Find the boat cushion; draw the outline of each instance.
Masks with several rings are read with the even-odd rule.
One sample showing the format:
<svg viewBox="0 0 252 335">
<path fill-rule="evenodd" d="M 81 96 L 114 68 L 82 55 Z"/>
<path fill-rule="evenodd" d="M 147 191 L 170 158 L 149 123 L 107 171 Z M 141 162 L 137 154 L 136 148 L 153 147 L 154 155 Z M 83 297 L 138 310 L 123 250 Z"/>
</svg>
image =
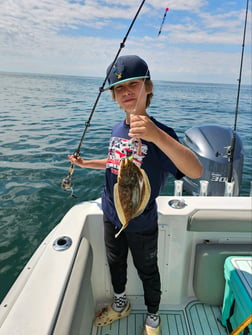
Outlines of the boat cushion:
<svg viewBox="0 0 252 335">
<path fill-rule="evenodd" d="M 205 209 L 201 210 L 196 210 L 189 218 L 188 223 L 187 230 L 191 231 L 204 232 L 252 232 L 252 210 L 227 210 Z"/>
</svg>

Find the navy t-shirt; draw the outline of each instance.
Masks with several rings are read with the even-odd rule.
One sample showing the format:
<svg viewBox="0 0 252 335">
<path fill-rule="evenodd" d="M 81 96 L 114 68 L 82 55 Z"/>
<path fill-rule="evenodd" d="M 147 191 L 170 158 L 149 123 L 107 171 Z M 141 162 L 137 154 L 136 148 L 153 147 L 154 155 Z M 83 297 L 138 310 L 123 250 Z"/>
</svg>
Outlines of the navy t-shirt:
<svg viewBox="0 0 252 335">
<path fill-rule="evenodd" d="M 141 140 L 141 153 L 138 152 L 138 142 L 133 140 L 128 135 L 130 126 L 124 121 L 122 121 L 113 127 L 109 147 L 105 176 L 105 185 L 102 197 L 102 208 L 105 215 L 113 224 L 119 228 L 122 226 L 116 212 L 113 199 L 114 185 L 117 181 L 118 172 L 121 159 L 127 157 L 134 156 L 134 162 L 146 172 L 148 176 L 151 188 L 151 196 L 146 208 L 142 214 L 130 221 L 126 230 L 133 232 L 143 231 L 151 229 L 157 222 L 157 208 L 155 199 L 159 194 L 169 173 L 172 173 L 176 179 L 181 179 L 183 175 L 172 162 L 156 145 L 151 142 Z M 173 129 L 162 124 L 151 117 L 151 120 L 161 129 L 177 140 L 178 140 L 177 136 Z"/>
</svg>

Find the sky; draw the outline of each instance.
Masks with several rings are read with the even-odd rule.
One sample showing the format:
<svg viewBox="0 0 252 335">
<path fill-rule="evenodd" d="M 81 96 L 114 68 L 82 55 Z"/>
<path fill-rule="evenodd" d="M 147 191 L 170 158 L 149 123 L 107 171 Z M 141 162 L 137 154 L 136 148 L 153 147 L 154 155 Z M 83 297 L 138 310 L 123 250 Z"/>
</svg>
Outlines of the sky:
<svg viewBox="0 0 252 335">
<path fill-rule="evenodd" d="M 106 69 L 115 57 L 133 19 L 142 1 L 132 0 L 0 0 L 0 71 L 74 75 L 82 76 L 105 77 Z M 145 59 L 149 66 L 152 79 L 157 80 L 216 83 L 230 83 L 236 84 L 239 77 L 246 6 L 247 0 L 150 0 L 145 2 L 120 54 L 136 54 Z M 251 73 L 252 66 L 251 61 L 251 0 L 249 6 L 246 38 L 244 50 L 244 58 L 241 84 L 252 84 Z M 158 34 L 166 7 L 169 8 L 160 36 Z"/>
</svg>

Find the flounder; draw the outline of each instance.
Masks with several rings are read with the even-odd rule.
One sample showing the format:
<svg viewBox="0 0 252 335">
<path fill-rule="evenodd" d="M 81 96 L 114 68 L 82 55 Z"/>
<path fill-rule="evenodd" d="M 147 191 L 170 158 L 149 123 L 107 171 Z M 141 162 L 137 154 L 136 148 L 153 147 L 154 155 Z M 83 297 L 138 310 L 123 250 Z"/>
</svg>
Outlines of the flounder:
<svg viewBox="0 0 252 335">
<path fill-rule="evenodd" d="M 117 214 L 121 222 L 122 226 L 121 230 L 114 237 L 118 237 L 121 232 L 127 227 L 130 220 L 138 216 L 143 212 L 146 207 L 150 197 L 151 190 L 149 180 L 147 175 L 144 170 L 139 167 L 133 162 L 133 158 L 131 157 L 129 158 L 125 158 L 121 160 L 118 175 L 117 182 L 114 186 L 114 201 Z"/>
</svg>

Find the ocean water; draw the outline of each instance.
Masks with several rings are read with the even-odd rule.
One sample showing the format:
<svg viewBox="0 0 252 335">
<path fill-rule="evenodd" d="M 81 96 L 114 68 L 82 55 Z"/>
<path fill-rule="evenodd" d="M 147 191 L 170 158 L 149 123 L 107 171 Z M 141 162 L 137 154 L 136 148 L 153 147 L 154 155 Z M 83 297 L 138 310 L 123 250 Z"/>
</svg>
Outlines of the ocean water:
<svg viewBox="0 0 252 335">
<path fill-rule="evenodd" d="M 78 198 L 71 198 L 70 193 L 61 189 L 61 179 L 66 177 L 70 166 L 67 155 L 75 152 L 103 80 L 99 78 L 12 73 L 0 73 L 0 301 L 1 301 L 29 258 L 44 238 L 72 206 L 79 202 L 99 198 L 103 187 L 103 171 L 76 168 L 73 177 L 74 191 Z M 154 97 L 149 114 L 175 129 L 181 140 L 187 128 L 205 124 L 216 124 L 233 128 L 237 89 L 237 85 L 186 83 L 154 81 Z M 81 155 L 88 159 L 106 157 L 111 127 L 124 117 L 124 112 L 118 108 L 108 92 L 104 92 L 97 107 L 81 149 Z M 251 86 L 241 86 L 237 131 L 242 138 L 244 149 L 244 169 L 241 195 L 249 195 L 252 166 L 251 139 L 252 135 L 251 96 Z M 169 179 L 161 194 L 173 195 L 173 180 Z"/>
</svg>

